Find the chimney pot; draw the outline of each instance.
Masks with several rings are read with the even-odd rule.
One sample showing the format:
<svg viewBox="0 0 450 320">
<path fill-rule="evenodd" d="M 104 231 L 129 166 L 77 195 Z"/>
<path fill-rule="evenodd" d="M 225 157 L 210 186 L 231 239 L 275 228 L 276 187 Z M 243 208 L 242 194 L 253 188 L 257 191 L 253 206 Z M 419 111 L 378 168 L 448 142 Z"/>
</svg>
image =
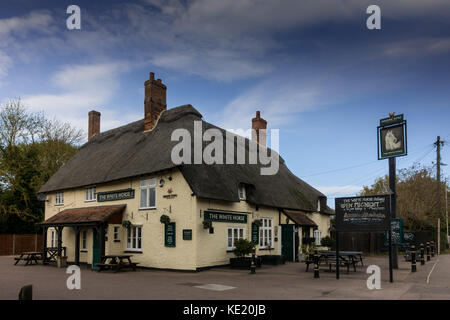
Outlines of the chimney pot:
<svg viewBox="0 0 450 320">
<path fill-rule="evenodd" d="M 252 119 L 252 140 L 257 142 L 257 143 L 261 145 L 266 146 L 266 137 L 267 121 L 260 117 L 260 111 L 256 111 L 256 117 Z"/>
<path fill-rule="evenodd" d="M 166 110 L 166 86 L 162 83 L 161 79 L 154 80 L 154 73 L 150 71 L 150 80 L 145 81 L 144 85 L 145 87 L 145 98 L 144 102 L 145 110 L 144 127 L 144 131 L 148 131 L 152 129 L 156 124 L 162 112 Z"/>
<path fill-rule="evenodd" d="M 97 111 L 93 110 L 88 113 L 88 119 L 89 117 L 88 124 L 88 141 L 90 141 L 96 134 L 100 133 L 100 121 L 101 113 Z"/>
</svg>

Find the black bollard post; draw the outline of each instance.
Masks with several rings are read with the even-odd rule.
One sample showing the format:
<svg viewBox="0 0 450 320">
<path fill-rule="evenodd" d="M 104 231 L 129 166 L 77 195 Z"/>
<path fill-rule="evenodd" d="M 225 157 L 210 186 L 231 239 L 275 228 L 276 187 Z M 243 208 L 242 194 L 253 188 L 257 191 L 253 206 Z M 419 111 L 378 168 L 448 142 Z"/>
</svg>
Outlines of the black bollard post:
<svg viewBox="0 0 450 320">
<path fill-rule="evenodd" d="M 29 285 L 22 287 L 19 293 L 19 297 L 18 295 L 19 300 L 32 300 L 32 285 Z"/>
<path fill-rule="evenodd" d="M 315 250 L 314 257 L 314 278 L 320 278 L 319 273 L 319 257 L 318 252 L 319 251 Z"/>
<path fill-rule="evenodd" d="M 421 261 L 421 265 L 424 265 L 425 264 L 425 260 L 424 253 L 425 255 L 424 245 L 425 244 L 421 243 L 420 246 Z"/>
<path fill-rule="evenodd" d="M 415 272 L 417 271 L 416 264 L 416 250 L 414 245 L 411 245 L 411 272 Z"/>
<path fill-rule="evenodd" d="M 431 257 L 434 257 L 435 253 L 435 248 L 434 241 L 431 241 Z"/>
<path fill-rule="evenodd" d="M 427 245 L 426 247 L 427 257 L 427 261 L 430 261 L 431 260 L 430 253 L 431 249 L 430 251 L 430 244 L 427 240 L 426 245 Z"/>
<path fill-rule="evenodd" d="M 251 274 L 255 274 L 256 272 L 255 256 L 255 249 L 253 249 L 251 262 L 250 271 L 251 269 Z"/>
</svg>

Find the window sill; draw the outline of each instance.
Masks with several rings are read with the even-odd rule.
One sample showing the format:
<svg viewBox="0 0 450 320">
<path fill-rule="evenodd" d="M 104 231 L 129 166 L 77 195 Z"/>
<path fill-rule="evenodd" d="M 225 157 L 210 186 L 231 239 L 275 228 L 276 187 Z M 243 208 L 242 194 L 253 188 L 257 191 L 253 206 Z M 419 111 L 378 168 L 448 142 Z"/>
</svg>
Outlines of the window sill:
<svg viewBox="0 0 450 320">
<path fill-rule="evenodd" d="M 60 204 L 56 204 L 53 206 L 64 206 L 64 203 Z"/>
<path fill-rule="evenodd" d="M 86 253 L 89 251 L 86 249 L 81 249 L 80 252 L 82 253 Z"/>
<path fill-rule="evenodd" d="M 143 254 L 143 253 L 142 249 L 141 251 L 133 250 L 124 250 L 124 253 L 130 253 L 139 254 Z"/>
<path fill-rule="evenodd" d="M 275 250 L 275 248 L 274 247 L 270 248 L 266 247 L 262 247 L 264 248 L 260 248 L 257 250 L 264 251 Z"/>
<path fill-rule="evenodd" d="M 122 242 L 119 240 L 114 240 L 114 242 Z"/>
<path fill-rule="evenodd" d="M 151 207 L 147 208 L 140 208 L 137 210 L 155 210 L 158 208 L 154 207 Z"/>
<path fill-rule="evenodd" d="M 87 200 L 83 201 L 86 203 L 87 202 L 96 202 L 96 199 L 92 199 L 94 200 Z"/>
</svg>

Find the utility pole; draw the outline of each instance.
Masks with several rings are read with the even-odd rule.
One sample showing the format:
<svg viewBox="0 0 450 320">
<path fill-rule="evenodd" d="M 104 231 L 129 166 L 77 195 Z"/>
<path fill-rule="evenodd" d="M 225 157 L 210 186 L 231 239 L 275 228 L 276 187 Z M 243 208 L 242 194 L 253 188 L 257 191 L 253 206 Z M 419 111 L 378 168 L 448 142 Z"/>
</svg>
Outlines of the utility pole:
<svg viewBox="0 0 450 320">
<path fill-rule="evenodd" d="M 440 189 L 441 185 L 440 176 L 440 168 L 441 164 L 440 149 L 442 144 L 442 147 L 444 143 L 445 142 L 441 141 L 440 136 L 437 136 L 437 140 L 435 144 L 437 148 L 437 174 L 436 176 L 437 182 L 437 229 L 438 227 L 437 233 L 438 237 L 437 242 L 438 246 L 437 250 L 437 254 L 440 255 L 440 229 L 441 207 L 441 194 Z"/>
<path fill-rule="evenodd" d="M 446 195 L 446 217 L 447 241 L 447 250 L 450 246 L 449 232 L 448 217 L 448 187 L 447 178 L 446 180 L 446 191 L 445 189 Z"/>
</svg>

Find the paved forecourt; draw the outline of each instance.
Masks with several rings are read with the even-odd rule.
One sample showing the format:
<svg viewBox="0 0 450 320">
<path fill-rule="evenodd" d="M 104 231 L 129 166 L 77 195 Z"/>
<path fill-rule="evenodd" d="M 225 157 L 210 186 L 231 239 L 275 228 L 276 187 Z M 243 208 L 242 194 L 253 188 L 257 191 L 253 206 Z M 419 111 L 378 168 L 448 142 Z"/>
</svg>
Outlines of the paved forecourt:
<svg viewBox="0 0 450 320">
<path fill-rule="evenodd" d="M 312 268 L 306 273 L 304 263 L 289 263 L 277 266 L 264 266 L 258 269 L 254 275 L 250 275 L 248 271 L 219 268 L 194 273 L 152 270 L 143 270 L 114 273 L 92 271 L 85 266 L 81 266 L 81 290 L 68 290 L 66 284 L 67 278 L 66 269 L 59 269 L 54 266 L 33 265 L 33 266 L 14 265 L 13 257 L 0 257 L 0 299 L 17 299 L 20 288 L 25 285 L 33 284 L 33 299 L 225 299 L 229 300 L 246 299 L 399 299 L 450 299 L 450 275 L 447 271 L 450 267 L 450 255 L 441 255 L 438 260 L 436 256 L 424 266 L 418 265 L 418 272 L 411 274 L 410 263 L 406 262 L 399 255 L 399 269 L 394 271 L 394 283 L 389 283 L 388 260 L 387 256 L 368 257 L 364 260 L 365 266 L 358 266 L 356 273 L 351 270 L 349 275 L 342 271 L 340 280 L 335 280 L 335 274 L 321 270 L 319 279 L 314 279 Z M 371 264 L 381 266 L 381 290 L 371 290 L 367 289 L 367 268 Z"/>
</svg>

